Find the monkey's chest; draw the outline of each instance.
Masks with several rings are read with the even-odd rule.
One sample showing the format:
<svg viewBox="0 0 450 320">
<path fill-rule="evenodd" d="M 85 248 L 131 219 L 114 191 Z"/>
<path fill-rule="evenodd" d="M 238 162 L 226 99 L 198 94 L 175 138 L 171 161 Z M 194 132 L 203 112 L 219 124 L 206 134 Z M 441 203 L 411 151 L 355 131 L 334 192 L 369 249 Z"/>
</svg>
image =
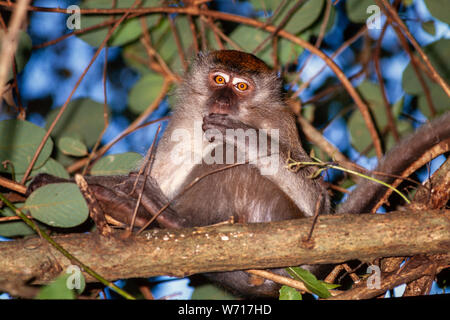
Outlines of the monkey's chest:
<svg viewBox="0 0 450 320">
<path fill-rule="evenodd" d="M 220 165 L 201 165 L 195 166 L 182 185 L 178 192 L 186 191 L 174 201 L 173 206 L 176 211 L 188 219 L 190 226 L 199 226 L 212 224 L 229 220 L 232 216 L 236 222 L 265 222 L 299 218 L 303 216 L 301 212 L 293 202 L 287 197 L 285 193 L 269 180 L 260 174 L 258 170 L 248 165 L 243 165 L 219 171 L 216 170 L 224 167 Z M 197 177 L 201 179 L 193 184 Z"/>
</svg>

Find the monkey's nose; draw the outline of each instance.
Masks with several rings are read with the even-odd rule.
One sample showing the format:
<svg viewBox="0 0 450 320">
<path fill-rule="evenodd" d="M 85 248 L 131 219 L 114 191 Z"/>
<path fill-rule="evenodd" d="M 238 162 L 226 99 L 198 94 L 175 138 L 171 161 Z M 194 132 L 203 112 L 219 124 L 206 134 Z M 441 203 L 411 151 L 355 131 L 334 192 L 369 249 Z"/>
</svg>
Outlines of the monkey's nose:
<svg viewBox="0 0 450 320">
<path fill-rule="evenodd" d="M 230 114 L 231 112 L 232 106 L 231 108 L 231 103 L 230 99 L 226 98 L 222 98 L 220 99 L 216 99 L 210 109 L 210 114 L 214 113 L 219 114 Z"/>
</svg>

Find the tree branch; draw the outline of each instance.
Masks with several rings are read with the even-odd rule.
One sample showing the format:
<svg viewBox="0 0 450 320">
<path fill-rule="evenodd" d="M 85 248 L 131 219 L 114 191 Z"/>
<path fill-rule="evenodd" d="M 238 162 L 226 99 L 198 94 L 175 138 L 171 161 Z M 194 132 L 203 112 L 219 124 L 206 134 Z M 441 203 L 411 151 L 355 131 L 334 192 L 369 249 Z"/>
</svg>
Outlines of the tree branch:
<svg viewBox="0 0 450 320">
<path fill-rule="evenodd" d="M 110 280 L 161 275 L 185 276 L 196 273 L 291 266 L 304 264 L 337 263 L 354 259 L 369 261 L 379 257 L 400 256 L 410 256 L 423 253 L 430 254 L 448 253 L 450 249 L 450 210 L 423 210 L 419 211 L 399 211 L 386 214 L 362 215 L 334 215 L 320 216 L 317 222 L 313 237 L 309 242 L 305 242 L 313 218 L 267 223 L 243 224 L 229 224 L 187 229 L 173 230 L 163 229 L 146 231 L 142 235 L 122 240 L 118 232 L 106 238 L 96 234 L 73 234 L 53 237 L 55 241 L 80 260 Z M 71 262 L 54 249 L 43 245 L 39 238 L 28 239 L 0 243 L 0 260 L 2 264 L 0 271 L 0 281 L 11 279 L 31 280 L 35 283 L 44 283 L 56 277 L 54 265 L 59 264 L 65 269 Z M 87 277 L 87 281 L 94 281 L 94 278 Z"/>
</svg>

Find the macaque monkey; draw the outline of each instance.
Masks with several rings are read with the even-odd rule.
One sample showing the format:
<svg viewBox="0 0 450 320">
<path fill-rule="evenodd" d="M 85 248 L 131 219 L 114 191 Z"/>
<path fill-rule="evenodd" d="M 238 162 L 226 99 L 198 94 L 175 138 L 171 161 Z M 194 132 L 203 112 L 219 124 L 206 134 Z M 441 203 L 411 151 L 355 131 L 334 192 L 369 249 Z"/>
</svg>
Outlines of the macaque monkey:
<svg viewBox="0 0 450 320">
<path fill-rule="evenodd" d="M 140 188 L 144 182 L 145 187 L 135 225 L 141 227 L 170 200 L 170 205 L 155 219 L 161 228 L 179 228 L 210 225 L 232 219 L 236 222 L 243 223 L 276 221 L 313 216 L 317 208 L 321 214 L 331 213 L 329 195 L 320 180 L 310 178 L 316 169 L 309 166 L 294 172 L 285 167 L 288 157 L 298 161 L 311 161 L 301 145 L 294 116 L 284 102 L 282 94 L 281 79 L 262 61 L 253 55 L 233 50 L 222 50 L 199 55 L 175 93 L 177 100 L 171 120 L 157 148 L 149 176 L 145 178 L 134 173 L 127 176 L 97 177 L 85 177 L 105 213 L 126 224 L 130 224 Z M 376 170 L 395 174 L 414 160 L 420 152 L 450 136 L 450 113 L 420 130 L 419 137 L 414 137 L 387 155 Z M 277 293 L 278 286 L 269 280 L 260 285 L 252 285 L 246 272 L 236 271 L 208 275 L 230 289 L 245 295 L 272 295 Z M 339 212 L 361 212 L 368 209 L 383 188 L 369 183 L 363 183 L 351 196 Z M 30 192 L 43 184 L 59 180 L 47 175 L 39 175 L 32 184 Z M 304 266 L 319 275 L 326 266 Z M 198 177 L 203 177 L 194 184 L 190 184 Z M 138 182 L 132 193 L 136 178 Z"/>
</svg>

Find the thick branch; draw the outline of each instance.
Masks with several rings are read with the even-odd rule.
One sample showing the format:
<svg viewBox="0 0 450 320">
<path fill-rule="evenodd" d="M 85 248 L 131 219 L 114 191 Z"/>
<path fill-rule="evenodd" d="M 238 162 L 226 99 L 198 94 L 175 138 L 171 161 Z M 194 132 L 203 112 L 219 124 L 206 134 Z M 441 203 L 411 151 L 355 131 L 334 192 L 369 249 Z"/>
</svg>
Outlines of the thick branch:
<svg viewBox="0 0 450 320">
<path fill-rule="evenodd" d="M 73 234 L 54 237 L 57 242 L 79 259 L 109 280 L 137 277 L 146 277 L 160 275 L 171 275 L 180 276 L 211 271 L 221 271 L 256 268 L 280 267 L 305 264 L 326 263 L 336 263 L 353 259 L 368 261 L 379 257 L 398 256 L 409 256 L 421 253 L 450 253 L 450 210 L 432 211 L 408 211 L 398 211 L 387 214 L 359 215 L 332 215 L 319 217 L 310 243 L 305 243 L 305 239 L 310 230 L 312 218 L 277 222 L 266 224 L 230 224 L 179 230 L 153 230 L 145 232 L 140 236 L 121 240 L 119 234 L 103 237 L 96 234 Z M 64 268 L 71 263 L 48 245 L 43 245 L 39 238 L 0 243 L 0 280 L 17 279 L 27 280 L 34 279 L 35 283 L 42 283 L 54 278 L 55 262 Z"/>
</svg>

